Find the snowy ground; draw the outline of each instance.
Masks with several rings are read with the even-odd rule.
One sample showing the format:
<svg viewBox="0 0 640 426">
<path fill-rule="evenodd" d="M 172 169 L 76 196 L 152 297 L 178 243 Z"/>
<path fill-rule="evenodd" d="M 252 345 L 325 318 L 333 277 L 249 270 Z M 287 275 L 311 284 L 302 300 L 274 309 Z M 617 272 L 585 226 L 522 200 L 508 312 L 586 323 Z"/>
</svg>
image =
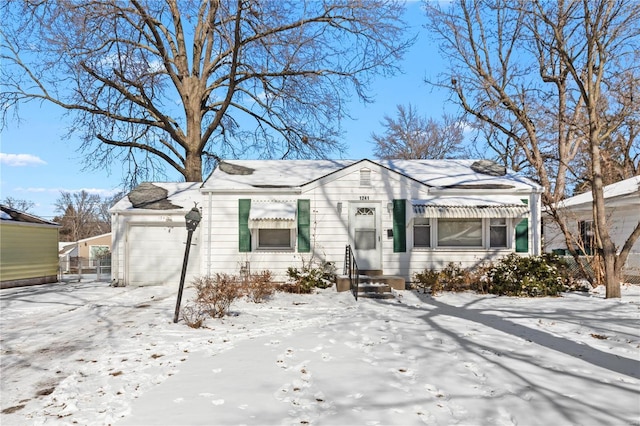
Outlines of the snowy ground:
<svg viewBox="0 0 640 426">
<path fill-rule="evenodd" d="M 569 294 L 559 298 L 525 299 L 448 293 L 434 298 L 408 291 L 398 292 L 396 300 L 382 301 L 360 299 L 357 303 L 350 294 L 328 289 L 314 295 L 278 294 L 264 305 L 241 301 L 232 306 L 233 315 L 220 320 L 209 319 L 201 330 L 172 322 L 177 290 L 171 287 L 115 288 L 95 281 L 2 290 L 0 294 L 1 340 L 1 425 L 45 424 L 116 425 L 424 425 L 640 425 L 640 286 L 624 286 L 622 300 L 605 300 L 601 287 L 592 293 Z M 192 289 L 185 290 L 183 306 L 192 298 Z"/>
</svg>

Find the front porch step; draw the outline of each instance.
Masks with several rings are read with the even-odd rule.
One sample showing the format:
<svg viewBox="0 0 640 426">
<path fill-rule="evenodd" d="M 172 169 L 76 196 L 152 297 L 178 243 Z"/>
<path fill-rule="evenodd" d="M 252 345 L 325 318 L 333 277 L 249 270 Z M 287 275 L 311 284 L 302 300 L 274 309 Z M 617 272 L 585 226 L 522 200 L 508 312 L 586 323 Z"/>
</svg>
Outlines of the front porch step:
<svg viewBox="0 0 640 426">
<path fill-rule="evenodd" d="M 387 275 L 370 276 L 370 275 L 361 274 L 359 277 L 360 286 L 374 283 L 387 285 L 387 286 L 396 290 L 406 290 L 406 285 L 403 277 Z M 336 282 L 336 287 L 338 292 L 346 291 L 350 291 L 350 283 L 348 275 L 338 275 Z"/>
<path fill-rule="evenodd" d="M 360 274 L 363 275 L 370 277 L 379 277 L 383 276 L 383 271 L 378 269 L 374 269 L 376 270 L 360 270 Z"/>
<path fill-rule="evenodd" d="M 391 288 L 388 284 L 373 282 L 361 282 L 357 290 L 358 294 L 358 298 L 364 298 L 387 299 L 392 299 L 396 297 L 391 293 Z"/>
</svg>

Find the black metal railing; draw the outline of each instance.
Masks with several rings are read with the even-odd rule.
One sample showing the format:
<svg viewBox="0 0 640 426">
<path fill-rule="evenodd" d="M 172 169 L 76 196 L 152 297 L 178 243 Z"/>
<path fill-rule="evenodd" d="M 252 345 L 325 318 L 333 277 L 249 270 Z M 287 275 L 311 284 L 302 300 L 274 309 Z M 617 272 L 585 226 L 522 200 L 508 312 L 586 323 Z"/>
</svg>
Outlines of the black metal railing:
<svg viewBox="0 0 640 426">
<path fill-rule="evenodd" d="M 345 250 L 344 275 L 348 276 L 350 284 L 350 289 L 357 302 L 358 297 L 359 275 L 359 270 L 352 250 L 350 245 L 347 245 Z"/>
</svg>

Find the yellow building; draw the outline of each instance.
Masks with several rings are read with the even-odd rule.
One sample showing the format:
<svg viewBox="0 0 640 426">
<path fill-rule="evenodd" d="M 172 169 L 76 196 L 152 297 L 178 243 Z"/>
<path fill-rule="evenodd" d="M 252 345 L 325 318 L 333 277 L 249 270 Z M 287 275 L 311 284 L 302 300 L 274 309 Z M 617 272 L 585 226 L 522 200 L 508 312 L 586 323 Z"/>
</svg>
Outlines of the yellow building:
<svg viewBox="0 0 640 426">
<path fill-rule="evenodd" d="M 55 282 L 58 280 L 58 235 L 59 225 L 32 215 L 12 209 L 2 204 L 0 214 L 0 288 L 6 288 Z"/>
</svg>

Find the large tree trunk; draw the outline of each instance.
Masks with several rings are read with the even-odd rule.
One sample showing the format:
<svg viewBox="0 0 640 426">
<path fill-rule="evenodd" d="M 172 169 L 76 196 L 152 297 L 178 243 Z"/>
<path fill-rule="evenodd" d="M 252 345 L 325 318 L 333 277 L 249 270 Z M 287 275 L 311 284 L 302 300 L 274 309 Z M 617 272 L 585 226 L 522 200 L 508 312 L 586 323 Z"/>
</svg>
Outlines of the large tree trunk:
<svg viewBox="0 0 640 426">
<path fill-rule="evenodd" d="M 204 83 L 199 79 L 192 77 L 187 77 L 183 83 L 182 100 L 185 108 L 186 124 L 186 132 L 184 170 L 183 174 L 186 182 L 202 182 L 202 151 L 204 144 L 202 140 L 202 109 L 205 87 Z"/>
<path fill-rule="evenodd" d="M 591 144 L 593 180 L 592 185 L 593 207 L 593 215 L 596 233 L 597 246 L 602 256 L 604 263 L 604 276 L 606 291 L 606 298 L 620 298 L 621 294 L 619 270 L 616 270 L 616 249 L 609 233 L 609 229 L 606 218 L 603 189 L 603 185 L 599 145 L 594 141 L 598 140 L 596 135 L 597 129 L 592 124 L 591 129 Z"/>
</svg>

